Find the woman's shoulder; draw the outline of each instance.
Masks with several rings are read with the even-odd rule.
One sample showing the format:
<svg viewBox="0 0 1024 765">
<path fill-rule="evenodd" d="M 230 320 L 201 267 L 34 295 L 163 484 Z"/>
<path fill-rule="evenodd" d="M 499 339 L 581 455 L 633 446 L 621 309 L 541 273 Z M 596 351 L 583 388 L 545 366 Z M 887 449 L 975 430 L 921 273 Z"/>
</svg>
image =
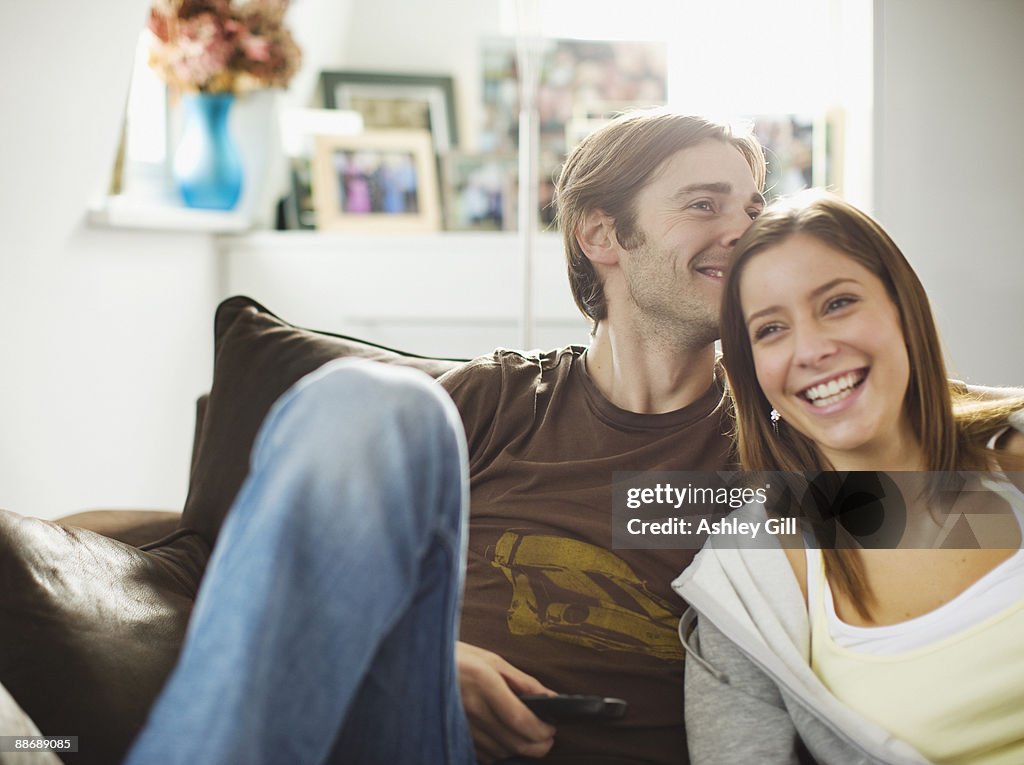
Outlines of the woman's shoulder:
<svg viewBox="0 0 1024 765">
<path fill-rule="evenodd" d="M 796 602 L 797 591 L 790 584 L 794 579 L 803 597 L 799 602 L 806 603 L 806 582 L 805 545 L 802 531 L 790 534 L 775 532 L 766 521 L 770 518 L 762 504 L 749 504 L 720 519 L 721 526 L 713 531 L 694 560 L 681 574 L 672 585 L 686 599 L 683 589 L 688 588 L 720 592 L 725 589 L 734 590 L 741 599 L 748 596 L 764 597 L 766 592 L 778 596 L 788 592 L 787 602 Z M 744 592 L 744 586 L 757 581 L 756 591 Z M 750 572 L 757 572 L 753 579 L 749 579 Z"/>
<path fill-rule="evenodd" d="M 797 583 L 806 603 L 807 587 L 807 545 L 804 531 L 797 531 L 790 534 L 785 532 L 766 534 L 772 541 L 763 544 L 770 549 L 781 549 Z M 748 518 L 760 523 L 761 527 L 767 529 L 766 520 L 770 517 L 764 505 L 749 505 L 743 509 L 732 514 L 729 518 Z"/>
</svg>

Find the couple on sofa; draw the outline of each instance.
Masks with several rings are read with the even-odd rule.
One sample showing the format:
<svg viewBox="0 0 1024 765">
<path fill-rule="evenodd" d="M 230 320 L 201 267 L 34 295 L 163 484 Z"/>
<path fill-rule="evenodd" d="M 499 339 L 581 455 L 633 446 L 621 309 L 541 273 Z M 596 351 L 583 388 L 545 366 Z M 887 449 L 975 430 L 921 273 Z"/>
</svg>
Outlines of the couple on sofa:
<svg viewBox="0 0 1024 765">
<path fill-rule="evenodd" d="M 707 120 L 658 111 L 625 114 L 581 143 L 562 169 L 556 196 L 575 302 L 593 322 L 592 343 L 542 354 L 499 351 L 450 371 L 438 386 L 415 372 L 348 360 L 332 362 L 305 377 L 274 404 L 252 449 L 251 471 L 228 516 L 205 574 L 178 664 L 128 756 L 128 763 L 292 762 L 471 763 L 547 758 L 548 762 L 629 763 L 730 762 L 1012 762 L 1024 758 L 1024 664 L 1015 638 L 1024 626 L 1021 522 L 1001 550 L 823 550 L 813 531 L 765 550 L 612 550 L 609 511 L 613 470 L 747 470 L 992 471 L 1019 522 L 1024 498 L 1002 473 L 1021 464 L 1022 435 L 1009 426 L 1024 400 L 978 394 L 948 383 L 924 289 L 895 245 L 870 217 L 826 194 L 763 210 L 764 156 L 755 140 Z M 623 697 L 631 709 L 621 723 L 553 726 L 535 717 L 517 696 L 555 692 Z M 934 523 L 926 490 L 907 509 L 922 534 Z M 675 632 L 685 604 L 670 588 L 690 602 L 684 726 L 684 647 Z M 722 334 L 724 360 L 716 362 L 714 341 Z"/>
</svg>

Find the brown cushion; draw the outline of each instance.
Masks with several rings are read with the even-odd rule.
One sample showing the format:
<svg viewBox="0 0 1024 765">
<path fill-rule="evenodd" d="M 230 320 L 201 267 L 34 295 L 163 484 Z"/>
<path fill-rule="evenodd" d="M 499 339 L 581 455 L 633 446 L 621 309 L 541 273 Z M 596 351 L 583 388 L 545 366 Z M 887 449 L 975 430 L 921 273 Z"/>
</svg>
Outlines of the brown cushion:
<svg viewBox="0 0 1024 765">
<path fill-rule="evenodd" d="M 418 368 L 436 377 L 461 364 L 459 360 L 429 358 L 401 352 L 346 336 L 298 328 L 281 319 L 252 299 L 240 296 L 227 299 L 218 307 L 215 320 L 215 354 L 213 382 L 202 423 L 182 520 L 182 527 L 198 531 L 212 547 L 224 519 L 248 472 L 250 452 L 258 430 L 271 405 L 294 383 L 327 362 L 340 357 L 359 357 Z"/>
<path fill-rule="evenodd" d="M 45 735 L 79 735 L 79 753 L 64 755 L 67 763 L 117 763 L 142 725 L 150 707 L 175 662 L 210 547 L 194 532 L 179 532 L 143 550 L 86 530 L 66 527 L 0 510 L 0 681 Z"/>
</svg>

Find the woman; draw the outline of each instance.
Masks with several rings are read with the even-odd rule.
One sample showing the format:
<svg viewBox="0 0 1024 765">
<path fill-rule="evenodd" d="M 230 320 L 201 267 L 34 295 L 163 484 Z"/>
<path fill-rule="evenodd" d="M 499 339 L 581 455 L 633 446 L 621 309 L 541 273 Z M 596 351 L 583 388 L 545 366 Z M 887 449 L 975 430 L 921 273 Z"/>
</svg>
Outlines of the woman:
<svg viewBox="0 0 1024 765">
<path fill-rule="evenodd" d="M 1006 503 L 984 494 L 1005 509 L 1001 549 L 937 549 L 950 530 L 936 510 L 944 495 L 920 473 L 892 473 L 907 499 L 902 549 L 829 549 L 821 523 L 797 539 L 778 539 L 769 550 L 710 543 L 674 585 L 691 607 L 680 628 L 688 650 L 686 681 L 687 729 L 693 762 L 769 763 L 808 760 L 829 763 L 875 762 L 1024 763 L 1024 551 L 1021 547 L 1024 496 L 1001 473 L 993 472 Z M 838 198 L 818 194 L 768 210 L 737 244 L 722 307 L 722 348 L 735 405 L 740 458 L 745 469 L 789 471 L 935 471 L 1020 469 L 1024 437 L 1007 425 L 1024 401 L 988 403 L 970 399 L 947 380 L 935 326 L 922 285 L 894 243 L 874 221 Z M 763 506 L 739 512 L 764 515 Z"/>
</svg>

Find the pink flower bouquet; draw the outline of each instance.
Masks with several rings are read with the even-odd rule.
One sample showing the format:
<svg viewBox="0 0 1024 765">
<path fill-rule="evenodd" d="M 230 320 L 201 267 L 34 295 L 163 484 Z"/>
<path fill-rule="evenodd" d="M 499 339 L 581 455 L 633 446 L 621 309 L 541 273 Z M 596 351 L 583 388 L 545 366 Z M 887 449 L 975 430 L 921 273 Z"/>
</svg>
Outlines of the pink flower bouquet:
<svg viewBox="0 0 1024 765">
<path fill-rule="evenodd" d="M 156 0 L 151 8 L 148 26 L 157 39 L 150 53 L 150 64 L 172 89 L 183 92 L 236 93 L 257 89 L 286 86 L 300 65 L 301 51 L 284 25 L 284 16 L 290 0 Z"/>
</svg>

